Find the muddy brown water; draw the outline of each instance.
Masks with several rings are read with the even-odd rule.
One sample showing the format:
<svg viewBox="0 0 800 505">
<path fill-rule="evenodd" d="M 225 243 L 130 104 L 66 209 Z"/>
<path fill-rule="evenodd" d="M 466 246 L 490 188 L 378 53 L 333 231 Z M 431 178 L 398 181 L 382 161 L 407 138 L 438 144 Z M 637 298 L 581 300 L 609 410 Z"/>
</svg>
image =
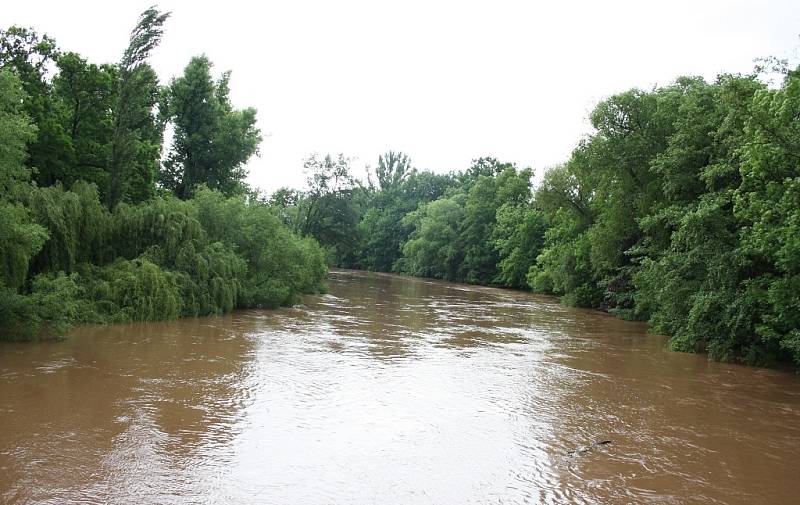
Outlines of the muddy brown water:
<svg viewBox="0 0 800 505">
<path fill-rule="evenodd" d="M 563 307 L 556 300 L 525 293 L 350 271 L 332 272 L 329 295 L 308 298 L 304 306 L 274 311 L 245 311 L 219 317 L 160 323 L 78 328 L 64 343 L 0 344 L 0 503 L 132 503 L 383 504 L 552 503 L 799 503 L 800 487 L 800 378 L 789 373 L 707 362 L 704 356 L 667 352 L 664 338 L 647 334 L 645 325 L 621 321 L 601 313 Z M 613 443 L 568 454 L 601 439 Z"/>
</svg>

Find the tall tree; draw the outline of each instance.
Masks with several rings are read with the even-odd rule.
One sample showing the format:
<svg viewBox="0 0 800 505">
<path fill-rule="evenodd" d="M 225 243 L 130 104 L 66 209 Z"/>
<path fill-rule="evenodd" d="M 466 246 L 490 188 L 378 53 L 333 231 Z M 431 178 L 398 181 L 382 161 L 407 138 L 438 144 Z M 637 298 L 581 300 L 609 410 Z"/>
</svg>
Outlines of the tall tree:
<svg viewBox="0 0 800 505">
<path fill-rule="evenodd" d="M 175 128 L 173 144 L 160 176 L 161 184 L 172 191 L 180 198 L 189 198 L 197 185 L 204 184 L 227 195 L 242 194 L 246 189 L 244 164 L 257 150 L 262 138 L 256 125 L 256 110 L 252 108 L 237 110 L 232 107 L 229 97 L 229 87 L 230 73 L 226 71 L 216 83 L 211 76 L 211 63 L 205 55 L 192 58 L 181 77 L 174 80 L 170 87 L 170 115 Z"/>
<path fill-rule="evenodd" d="M 114 111 L 113 134 L 109 167 L 110 185 L 108 200 L 109 207 L 113 209 L 121 200 L 142 201 L 152 195 L 160 154 L 162 126 L 157 120 L 154 109 L 161 99 L 156 74 L 146 62 L 151 53 L 160 42 L 163 32 L 162 27 L 170 13 L 161 13 L 152 7 L 142 13 L 136 26 L 131 34 L 130 41 L 119 65 L 118 88 Z"/>
<path fill-rule="evenodd" d="M 71 186 L 76 180 L 83 180 L 97 185 L 103 197 L 107 198 L 109 186 L 109 174 L 108 170 L 112 144 L 114 120 L 113 110 L 116 100 L 118 71 L 115 65 L 100 65 L 90 64 L 77 54 L 69 52 L 61 55 L 58 59 L 59 74 L 53 78 L 53 93 L 63 106 L 62 127 L 70 142 L 74 156 L 72 165 L 66 168 L 59 178 L 64 185 Z"/>
</svg>

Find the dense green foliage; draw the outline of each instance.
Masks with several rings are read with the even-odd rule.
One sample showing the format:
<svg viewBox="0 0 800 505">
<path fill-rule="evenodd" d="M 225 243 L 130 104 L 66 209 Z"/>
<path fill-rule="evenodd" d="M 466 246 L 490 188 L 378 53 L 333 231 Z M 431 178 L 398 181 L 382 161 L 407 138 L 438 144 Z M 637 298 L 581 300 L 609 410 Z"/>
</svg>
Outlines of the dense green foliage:
<svg viewBox="0 0 800 505">
<path fill-rule="evenodd" d="M 0 340 L 23 340 L 63 334 L 72 324 L 154 320 L 217 314 L 238 308 L 275 307 L 296 302 L 300 294 L 320 290 L 327 270 L 323 251 L 313 239 L 299 237 L 281 222 L 274 208 L 247 194 L 242 166 L 260 142 L 253 109 L 233 111 L 228 100 L 228 73 L 214 85 L 208 72 L 211 65 L 204 57 L 192 59 L 185 76 L 165 89 L 145 60 L 159 42 L 166 15 L 149 8 L 140 18 L 119 65 L 91 65 L 75 53 L 60 53 L 52 39 L 18 27 L 0 33 L 0 306 Z M 160 166 L 162 136 L 167 120 L 175 127 L 175 146 L 165 167 Z M 186 100 L 198 100 L 209 107 L 205 113 Z M 198 95 L 193 86 L 205 86 L 211 95 Z M 200 73 L 199 84 L 189 82 L 191 73 Z M 156 180 L 176 182 L 158 188 Z"/>
<path fill-rule="evenodd" d="M 313 155 L 303 164 L 308 176 L 305 190 L 282 189 L 261 200 L 244 185 L 244 165 L 261 141 L 253 109 L 234 110 L 229 99 L 230 72 L 214 79 L 207 57 L 193 57 L 180 77 L 163 87 L 146 61 L 159 42 L 167 15 L 150 8 L 141 15 L 119 64 L 94 65 L 31 30 L 13 27 L 0 34 L 0 338 L 20 339 L 62 332 L 70 323 L 161 319 L 219 313 L 238 307 L 272 307 L 293 302 L 300 293 L 319 289 L 327 264 L 524 289 L 558 295 L 567 304 L 609 311 L 621 317 L 649 321 L 655 330 L 669 335 L 675 350 L 708 352 L 712 359 L 758 364 L 800 363 L 800 72 L 783 69 L 783 82 L 771 87 L 754 75 L 721 75 L 712 84 L 698 77 L 682 77 L 666 87 L 621 92 L 600 102 L 590 115 L 592 129 L 563 164 L 548 169 L 533 187 L 533 171 L 484 157 L 462 172 L 439 174 L 414 168 L 407 155 L 391 151 L 381 156 L 365 182 L 352 177 L 349 158 Z M 173 144 L 161 164 L 164 131 L 173 130 Z"/>
<path fill-rule="evenodd" d="M 174 121 L 175 135 L 172 148 L 161 174 L 161 184 L 181 198 L 188 198 L 199 182 L 228 195 L 241 194 L 246 190 L 243 180 L 246 175 L 242 166 L 256 151 L 261 138 L 258 130 L 255 126 L 256 109 L 234 110 L 228 98 L 230 72 L 224 73 L 218 82 L 214 82 L 210 72 L 212 64 L 205 56 L 194 57 L 186 68 L 183 76 L 173 81 L 169 89 L 169 117 Z"/>
<path fill-rule="evenodd" d="M 785 70 L 783 83 L 772 90 L 755 75 L 722 75 L 713 84 L 696 77 L 680 77 L 673 84 L 648 91 L 635 89 L 612 96 L 598 104 L 590 116 L 593 132 L 579 142 L 567 163 L 548 169 L 532 192 L 531 172 L 488 158 L 480 159 L 464 172 L 441 175 L 412 169 L 407 156 L 391 152 L 380 159 L 374 175 L 378 185 L 351 183 L 347 192 L 338 191 L 336 206 L 315 206 L 315 221 L 329 223 L 337 234 L 311 227 L 299 230 L 321 239 L 330 249 L 346 245 L 347 254 L 333 255 L 338 265 L 475 283 L 520 288 L 561 296 L 566 304 L 609 311 L 621 317 L 651 321 L 655 331 L 670 335 L 673 350 L 706 351 L 712 359 L 757 364 L 800 363 L 800 72 Z M 310 208 L 319 191 L 306 193 L 283 190 L 272 197 L 285 210 Z M 283 213 L 287 223 L 297 219 L 298 213 Z M 337 179 L 350 177 L 344 166 Z"/>
</svg>

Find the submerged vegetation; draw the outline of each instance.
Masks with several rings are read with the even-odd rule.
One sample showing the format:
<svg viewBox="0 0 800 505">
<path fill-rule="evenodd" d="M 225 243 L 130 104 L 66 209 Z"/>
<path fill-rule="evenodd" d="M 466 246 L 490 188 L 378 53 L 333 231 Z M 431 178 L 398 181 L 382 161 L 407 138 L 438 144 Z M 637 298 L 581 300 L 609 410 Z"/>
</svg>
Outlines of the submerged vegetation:
<svg viewBox="0 0 800 505">
<path fill-rule="evenodd" d="M 284 188 L 264 199 L 246 187 L 244 165 L 261 143 L 254 109 L 236 110 L 229 101 L 230 73 L 214 79 L 206 56 L 193 58 L 181 76 L 163 86 L 146 60 L 160 39 L 166 15 L 149 8 L 141 17 L 119 64 L 94 65 L 74 53 L 60 51 L 52 39 L 18 27 L 0 33 L 0 275 L 0 339 L 22 339 L 61 333 L 72 323 L 149 320 L 220 313 L 239 307 L 272 307 L 293 302 L 300 293 L 319 290 L 328 264 L 530 290 L 558 295 L 569 305 L 606 310 L 623 318 L 650 321 L 655 331 L 670 335 L 673 350 L 708 352 L 712 359 L 758 364 L 800 363 L 800 73 L 783 63 L 781 84 L 769 87 L 760 68 L 750 75 L 721 75 L 713 82 L 682 76 L 666 87 L 621 92 L 600 102 L 591 114 L 592 133 L 580 140 L 566 163 L 549 169 L 533 185 L 533 170 L 483 157 L 462 172 L 438 173 L 414 168 L 407 155 L 391 151 L 381 156 L 366 182 L 353 178 L 347 157 L 311 156 L 305 163 L 309 181 L 304 191 Z M 162 146 L 167 125 L 174 131 L 172 146 Z"/>
<path fill-rule="evenodd" d="M 142 15 L 119 65 L 91 65 L 77 54 L 60 52 L 53 40 L 16 27 L 0 33 L 0 333 L 0 340 L 20 340 L 61 335 L 73 324 L 155 320 L 216 314 L 247 307 L 274 307 L 295 302 L 299 294 L 319 290 L 327 270 L 322 250 L 314 240 L 291 233 L 269 206 L 247 191 L 242 164 L 255 152 L 261 139 L 255 124 L 255 109 L 235 110 L 228 100 L 229 73 L 214 83 L 207 57 L 193 58 L 183 76 L 162 87 L 145 59 L 159 41 L 166 15 L 150 9 Z M 163 131 L 168 123 L 174 125 L 174 140 L 165 164 L 161 165 Z"/>
</svg>

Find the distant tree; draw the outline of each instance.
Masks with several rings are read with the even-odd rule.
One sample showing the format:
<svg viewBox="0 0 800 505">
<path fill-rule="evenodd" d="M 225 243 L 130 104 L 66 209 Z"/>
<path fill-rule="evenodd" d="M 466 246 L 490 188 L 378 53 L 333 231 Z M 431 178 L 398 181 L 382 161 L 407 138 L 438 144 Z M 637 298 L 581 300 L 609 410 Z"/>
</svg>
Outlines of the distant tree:
<svg viewBox="0 0 800 505">
<path fill-rule="evenodd" d="M 402 255 L 402 244 L 408 240 L 413 227 L 403 220 L 404 216 L 417 209 L 420 205 L 437 199 L 443 196 L 448 188 L 452 187 L 455 182 L 450 175 L 435 174 L 431 172 L 411 169 L 401 181 L 387 190 L 379 191 L 372 195 L 370 201 L 358 226 L 362 240 L 360 245 L 358 265 L 362 268 L 377 271 L 391 271 L 401 268 L 396 264 Z"/>
<path fill-rule="evenodd" d="M 299 203 L 299 228 L 303 234 L 312 236 L 329 250 L 330 261 L 341 266 L 352 266 L 353 259 L 359 240 L 357 225 L 361 217 L 359 196 L 363 193 L 350 172 L 350 160 L 340 154 L 335 159 L 329 155 L 321 159 L 315 154 L 304 161 L 304 168 L 307 174 L 307 190 Z"/>
<path fill-rule="evenodd" d="M 388 152 L 379 156 L 378 163 L 375 171 L 379 189 L 385 191 L 398 186 L 409 174 L 412 169 L 410 160 L 408 156 L 401 152 L 388 151 Z"/>
<path fill-rule="evenodd" d="M 500 285 L 521 289 L 528 289 L 527 275 L 531 268 L 535 266 L 544 244 L 544 235 L 547 229 L 546 219 L 544 214 L 527 203 L 518 203 L 508 202 L 503 204 L 497 209 L 496 216 L 497 222 L 493 231 L 494 245 L 499 258 L 497 265 L 498 272 L 493 282 Z"/>
<path fill-rule="evenodd" d="M 256 124 L 256 109 L 235 110 L 230 103 L 229 94 L 230 72 L 226 72 L 215 83 L 211 75 L 211 63 L 206 56 L 193 57 L 183 75 L 173 81 L 169 88 L 170 102 L 170 116 L 175 128 L 173 144 L 160 176 L 161 184 L 182 199 L 189 198 L 199 183 L 228 195 L 243 194 L 246 190 L 244 164 L 257 150 L 262 138 Z"/>
<path fill-rule="evenodd" d="M 465 195 L 461 193 L 448 198 L 442 198 L 421 206 L 419 209 L 406 215 L 404 222 L 414 228 L 409 240 L 403 246 L 403 256 L 398 265 L 403 272 L 418 276 L 455 280 L 458 278 L 458 272 L 464 257 L 464 253 L 459 242 L 461 227 L 465 217 L 464 203 Z"/>
<path fill-rule="evenodd" d="M 473 159 L 469 168 L 459 174 L 459 180 L 460 184 L 464 190 L 468 190 L 481 176 L 489 177 L 493 177 L 499 174 L 504 170 L 510 168 L 515 168 L 514 163 L 504 163 L 492 157 L 482 157 L 477 159 Z"/>
<path fill-rule="evenodd" d="M 530 180 L 532 173 L 530 169 L 518 171 L 512 164 L 492 163 L 492 173 L 495 167 L 503 169 L 494 176 L 480 175 L 472 182 L 467 193 L 464 218 L 459 237 L 459 243 L 465 255 L 459 270 L 458 278 L 470 283 L 489 284 L 495 282 L 498 271 L 497 267 L 500 257 L 493 241 L 498 209 L 504 205 L 522 205 L 530 200 Z M 479 163 L 471 168 L 475 173 L 479 173 Z"/>
<path fill-rule="evenodd" d="M 305 195 L 299 190 L 283 187 L 277 190 L 264 200 L 273 211 L 289 229 L 296 233 L 302 233 L 303 221 L 301 217 L 301 204 Z"/>
</svg>

